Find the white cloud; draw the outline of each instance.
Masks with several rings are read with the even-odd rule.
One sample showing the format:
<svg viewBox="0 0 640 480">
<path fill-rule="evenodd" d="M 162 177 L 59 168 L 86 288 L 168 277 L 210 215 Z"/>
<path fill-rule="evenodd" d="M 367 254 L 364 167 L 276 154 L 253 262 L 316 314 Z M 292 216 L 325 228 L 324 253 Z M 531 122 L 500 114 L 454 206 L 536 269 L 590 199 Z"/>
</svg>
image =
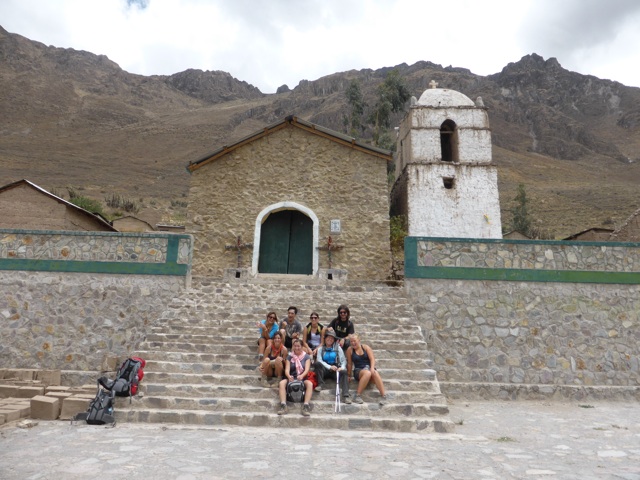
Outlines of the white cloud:
<svg viewBox="0 0 640 480">
<path fill-rule="evenodd" d="M 175 73 L 191 68 L 226 71 L 268 93 L 285 83 L 293 88 L 302 78 L 311 80 L 339 71 L 414 63 L 421 60 L 467 68 L 475 73 L 485 75 L 500 71 L 506 64 L 534 52 L 547 58 L 556 57 L 565 68 L 620 81 L 629 85 L 640 85 L 640 71 L 629 66 L 639 64 L 640 3 L 635 0 L 565 0 L 561 2 L 549 0 L 498 0 L 445 2 L 422 0 L 371 1 L 361 0 L 273 0 L 265 1 L 235 0 L 128 0 L 93 2 L 82 0 L 3 0 L 0 4 L 0 17 L 4 29 L 44 43 L 106 55 L 127 71 L 146 75 Z"/>
</svg>

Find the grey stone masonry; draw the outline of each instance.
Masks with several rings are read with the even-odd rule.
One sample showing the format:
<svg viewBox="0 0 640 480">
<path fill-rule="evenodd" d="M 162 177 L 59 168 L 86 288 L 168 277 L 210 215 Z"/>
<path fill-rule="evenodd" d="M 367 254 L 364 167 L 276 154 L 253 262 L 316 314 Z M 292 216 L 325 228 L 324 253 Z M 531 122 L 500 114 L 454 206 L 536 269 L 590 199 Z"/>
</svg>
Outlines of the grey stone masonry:
<svg viewBox="0 0 640 480">
<path fill-rule="evenodd" d="M 498 281 L 415 279 L 406 279 L 407 294 L 415 305 L 419 324 L 426 335 L 433 362 L 437 367 L 440 381 L 460 382 L 545 385 L 638 387 L 640 380 L 640 359 L 637 346 L 640 342 L 640 285 L 630 285 L 578 283 L 510 282 Z M 552 395 L 554 389 L 546 389 Z"/>
<path fill-rule="evenodd" d="M 640 272 L 640 244 L 627 244 L 549 241 L 490 241 L 474 240 L 452 241 L 432 239 L 428 240 L 418 240 L 418 267 L 459 267 L 549 270 L 576 270 L 622 272 Z"/>
<path fill-rule="evenodd" d="M 156 320 L 175 296 L 184 288 L 184 278 L 175 276 L 126 275 L 0 271 L 0 367 L 51 368 L 67 370 L 98 371 L 104 356 L 110 353 L 126 358 L 144 338 L 148 326 Z"/>
<path fill-rule="evenodd" d="M 136 353 L 147 360 L 142 388 L 143 398 L 135 398 L 131 407 L 126 404 L 117 409 L 118 421 L 160 422 L 217 425 L 311 427 L 425 432 L 453 430 L 445 398 L 440 391 L 436 374 L 427 358 L 426 343 L 412 307 L 407 302 L 402 289 L 381 284 L 364 284 L 344 286 L 256 283 L 226 283 L 194 278 L 193 287 L 175 299 L 152 328 Z M 311 310 L 320 313 L 320 323 L 327 325 L 336 314 L 337 305 L 349 304 L 356 330 L 364 342 L 372 347 L 389 396 L 389 402 L 380 406 L 378 390 L 371 384 L 363 393 L 364 404 L 341 405 L 341 413 L 335 413 L 335 386 L 326 384 L 322 392 L 313 392 L 311 417 L 301 417 L 299 404 L 289 404 L 290 414 L 283 416 L 276 415 L 279 403 L 275 380 L 269 389 L 260 385 L 257 355 L 257 322 L 265 318 L 268 311 L 275 310 L 281 320 L 290 304 L 298 306 L 300 321 L 306 326 Z M 355 383 L 350 386 L 352 394 L 356 389 Z"/>
<path fill-rule="evenodd" d="M 0 230 L 0 259 L 26 259 L 49 260 L 90 261 L 121 261 L 143 263 L 164 263 L 167 259 L 168 234 L 138 233 L 131 234 L 106 232 L 65 232 L 43 231 L 13 230 Z M 191 243 L 189 238 L 182 238 L 179 242 L 177 264 L 186 264 L 190 262 L 191 256 Z"/>
</svg>

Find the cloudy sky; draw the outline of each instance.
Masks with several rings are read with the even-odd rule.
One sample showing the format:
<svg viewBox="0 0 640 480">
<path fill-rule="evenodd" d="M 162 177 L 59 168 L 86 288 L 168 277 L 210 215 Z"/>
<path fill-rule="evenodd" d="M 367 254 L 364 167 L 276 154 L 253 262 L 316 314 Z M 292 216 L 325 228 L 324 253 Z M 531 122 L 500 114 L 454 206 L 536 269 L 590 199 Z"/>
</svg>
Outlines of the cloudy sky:
<svg viewBox="0 0 640 480">
<path fill-rule="evenodd" d="M 292 89 L 303 79 L 312 80 L 339 71 L 409 64 L 424 60 L 447 66 L 464 67 L 481 76 L 496 73 L 509 63 L 533 52 L 546 58 L 556 57 L 564 68 L 640 87 L 640 0 L 364 0 L 0 0 L 0 25 L 6 30 L 46 44 L 106 55 L 128 72 L 146 75 L 176 73 L 190 68 L 226 71 L 270 94 L 285 83 Z"/>
</svg>

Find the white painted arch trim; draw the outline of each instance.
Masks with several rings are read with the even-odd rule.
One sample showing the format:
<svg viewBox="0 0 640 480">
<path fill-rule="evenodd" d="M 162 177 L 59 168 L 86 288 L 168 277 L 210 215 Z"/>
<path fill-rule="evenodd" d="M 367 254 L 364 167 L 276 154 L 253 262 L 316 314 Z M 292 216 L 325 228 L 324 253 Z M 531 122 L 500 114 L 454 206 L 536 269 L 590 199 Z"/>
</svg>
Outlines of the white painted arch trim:
<svg viewBox="0 0 640 480">
<path fill-rule="evenodd" d="M 252 275 L 255 276 L 258 274 L 258 270 L 260 246 L 261 230 L 263 222 L 269 214 L 284 210 L 297 210 L 303 213 L 311 219 L 313 223 L 312 256 L 312 275 L 316 275 L 318 271 L 319 251 L 318 253 L 319 230 L 319 222 L 318 218 L 312 210 L 305 206 L 292 201 L 285 201 L 273 204 L 262 210 L 256 218 L 253 244 Z"/>
</svg>

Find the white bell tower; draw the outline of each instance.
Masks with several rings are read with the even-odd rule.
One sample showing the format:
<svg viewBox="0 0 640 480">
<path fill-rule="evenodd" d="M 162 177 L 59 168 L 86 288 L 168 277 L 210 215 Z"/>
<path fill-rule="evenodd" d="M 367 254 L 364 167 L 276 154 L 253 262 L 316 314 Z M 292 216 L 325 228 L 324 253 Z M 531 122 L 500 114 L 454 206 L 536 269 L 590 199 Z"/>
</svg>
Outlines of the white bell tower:
<svg viewBox="0 0 640 480">
<path fill-rule="evenodd" d="M 436 82 L 432 80 L 429 87 L 418 100 L 412 97 L 410 109 L 402 122 L 398 132 L 396 162 L 396 180 L 392 193 L 392 215 L 403 214 L 407 216 L 409 236 L 447 237 L 452 238 L 502 238 L 502 231 L 496 167 L 491 165 L 492 157 L 491 135 L 487 110 L 479 97 L 475 103 L 463 94 L 453 90 L 438 88 Z"/>
</svg>

